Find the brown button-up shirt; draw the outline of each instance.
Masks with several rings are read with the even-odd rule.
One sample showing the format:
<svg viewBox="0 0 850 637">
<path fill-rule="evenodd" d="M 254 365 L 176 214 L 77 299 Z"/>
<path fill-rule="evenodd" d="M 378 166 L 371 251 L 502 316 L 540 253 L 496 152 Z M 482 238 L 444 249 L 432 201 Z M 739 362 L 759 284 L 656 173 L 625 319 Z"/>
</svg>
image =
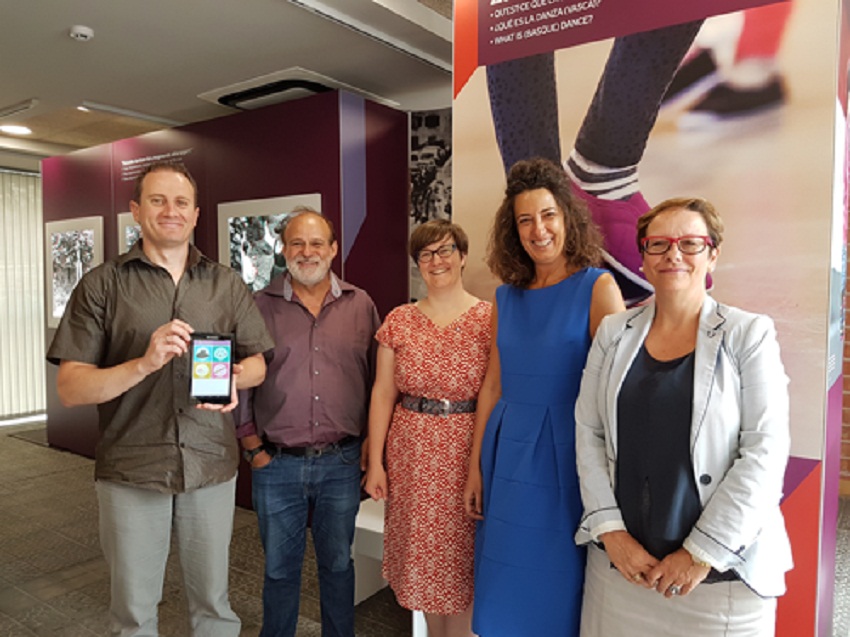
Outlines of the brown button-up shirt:
<svg viewBox="0 0 850 637">
<path fill-rule="evenodd" d="M 129 252 L 98 267 L 85 275 L 76 287 L 46 357 L 54 364 L 66 359 L 107 368 L 144 355 L 154 330 L 173 319 L 183 320 L 198 332 L 234 334 L 237 361 L 269 349 L 274 345 L 247 287 L 233 270 L 211 261 L 190 245 L 187 269 L 176 286 L 168 271 L 148 261 L 138 242 Z M 187 356 L 176 358 L 115 399 L 98 405 L 100 437 L 96 449 L 95 478 L 127 483 L 164 492 L 178 493 L 230 480 L 235 474 L 239 456 L 231 414 L 196 409 L 189 396 L 189 360 Z"/>
<path fill-rule="evenodd" d="M 377 343 L 374 336 L 381 323 L 374 303 L 365 291 L 339 280 L 332 274 L 331 286 L 317 318 L 304 306 L 294 292 L 288 274 L 275 278 L 269 286 L 255 295 L 256 302 L 276 343 L 264 383 L 254 388 L 240 392 L 240 403 L 236 413 L 239 437 L 254 434 L 265 435 L 271 443 L 288 447 L 322 446 L 349 436 L 362 436 L 367 422 L 369 399 L 374 378 Z"/>
</svg>

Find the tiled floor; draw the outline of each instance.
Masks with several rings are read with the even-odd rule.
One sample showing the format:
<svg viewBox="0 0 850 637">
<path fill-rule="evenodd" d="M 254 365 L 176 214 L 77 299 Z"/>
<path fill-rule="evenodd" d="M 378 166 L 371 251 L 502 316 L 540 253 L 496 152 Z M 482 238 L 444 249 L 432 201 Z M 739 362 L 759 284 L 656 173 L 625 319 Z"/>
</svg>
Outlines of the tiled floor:
<svg viewBox="0 0 850 637">
<path fill-rule="evenodd" d="M 32 426 L 0 428 L 0 637 L 62 636 L 67 637 L 107 636 L 108 573 L 99 548 L 97 533 L 97 508 L 93 485 L 93 461 L 39 444 L 44 431 Z M 237 508 L 231 554 L 230 594 L 232 606 L 243 622 L 242 637 L 257 636 L 261 623 L 262 553 L 254 513 Z M 356 610 L 357 637 L 398 637 L 411 635 L 411 614 L 398 606 L 388 588 L 360 604 Z M 189 634 L 178 562 L 174 559 L 169 561 L 160 612 L 160 634 L 164 637 L 183 637 Z M 303 580 L 298 637 L 320 636 L 318 593 L 315 563 L 309 547 Z"/>
<path fill-rule="evenodd" d="M 0 428 L 0 637 L 26 637 L 39 636 L 86 637 L 107 635 L 108 574 L 98 546 L 97 531 L 97 510 L 92 477 L 92 460 L 39 445 L 44 434 L 35 426 Z M 243 622 L 242 636 L 252 637 L 258 634 L 261 614 L 262 556 L 254 513 L 237 508 L 231 556 L 231 603 Z M 398 606 L 388 588 L 360 604 L 356 610 L 357 637 L 398 637 L 410 635 L 411 615 Z M 850 637 L 850 500 L 842 500 L 839 517 L 835 612 L 833 637 Z M 188 634 L 178 563 L 172 561 L 168 567 L 160 613 L 160 628 L 162 637 L 182 637 Z M 318 592 L 314 560 L 306 559 L 298 637 L 319 637 Z"/>
</svg>

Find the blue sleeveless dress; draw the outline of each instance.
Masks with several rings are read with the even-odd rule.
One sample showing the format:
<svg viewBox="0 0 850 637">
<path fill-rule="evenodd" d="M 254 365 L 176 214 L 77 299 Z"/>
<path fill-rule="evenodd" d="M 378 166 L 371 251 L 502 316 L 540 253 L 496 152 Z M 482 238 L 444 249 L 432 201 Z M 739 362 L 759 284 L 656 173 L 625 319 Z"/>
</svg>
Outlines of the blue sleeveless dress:
<svg viewBox="0 0 850 637">
<path fill-rule="evenodd" d="M 585 548 L 576 546 L 573 539 L 582 511 L 576 468 L 574 408 L 589 347 L 589 311 L 593 286 L 603 270 L 587 267 L 553 286 L 529 291 L 504 284 L 496 292 L 498 319 L 497 343 L 501 368 L 501 396 L 488 421 L 482 445 L 483 519 L 477 527 L 475 553 L 475 587 L 473 631 L 482 637 L 578 636 L 585 563 Z"/>
</svg>

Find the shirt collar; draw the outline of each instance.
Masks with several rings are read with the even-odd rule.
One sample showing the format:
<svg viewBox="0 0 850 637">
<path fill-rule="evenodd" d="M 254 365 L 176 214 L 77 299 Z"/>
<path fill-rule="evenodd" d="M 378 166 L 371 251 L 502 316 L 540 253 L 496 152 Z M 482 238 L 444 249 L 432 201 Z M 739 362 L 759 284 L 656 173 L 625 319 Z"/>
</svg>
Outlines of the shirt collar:
<svg viewBox="0 0 850 637">
<path fill-rule="evenodd" d="M 139 239 L 130 249 L 129 251 L 121 255 L 116 259 L 119 266 L 135 261 L 140 261 L 155 267 L 160 267 L 152 263 L 145 254 L 142 248 L 142 243 L 143 239 Z M 207 257 L 190 242 L 187 261 L 187 271 L 193 269 L 203 261 L 208 261 Z"/>
</svg>

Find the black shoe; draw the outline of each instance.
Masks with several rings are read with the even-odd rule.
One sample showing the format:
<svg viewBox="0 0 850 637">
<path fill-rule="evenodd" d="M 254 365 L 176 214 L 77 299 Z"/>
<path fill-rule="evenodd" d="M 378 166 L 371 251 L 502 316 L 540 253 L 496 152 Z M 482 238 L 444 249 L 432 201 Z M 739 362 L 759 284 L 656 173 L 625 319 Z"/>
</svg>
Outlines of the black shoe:
<svg viewBox="0 0 850 637">
<path fill-rule="evenodd" d="M 775 77 L 761 88 L 751 89 L 740 89 L 723 82 L 717 85 L 686 113 L 679 118 L 679 128 L 696 128 L 709 124 L 728 121 L 734 121 L 768 112 L 784 104 L 786 99 L 784 84 L 779 77 Z"/>
<path fill-rule="evenodd" d="M 661 107 L 665 108 L 698 99 L 719 83 L 718 69 L 713 56 L 709 50 L 703 49 L 695 55 L 683 62 L 676 72 L 661 101 Z"/>
</svg>

